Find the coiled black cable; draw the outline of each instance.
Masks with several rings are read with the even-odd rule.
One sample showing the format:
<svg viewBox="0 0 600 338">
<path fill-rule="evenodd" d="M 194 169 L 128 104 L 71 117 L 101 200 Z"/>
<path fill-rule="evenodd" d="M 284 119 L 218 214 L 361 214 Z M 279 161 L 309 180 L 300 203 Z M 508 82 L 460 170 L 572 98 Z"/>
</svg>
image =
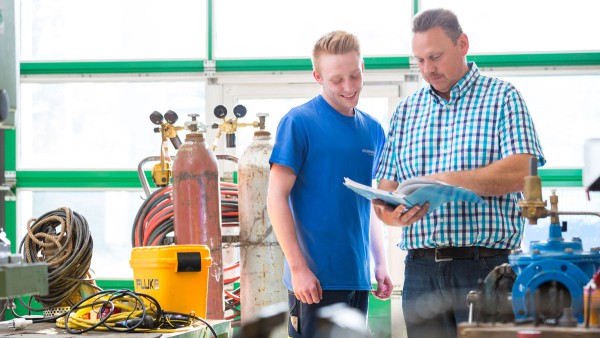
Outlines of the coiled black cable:
<svg viewBox="0 0 600 338">
<path fill-rule="evenodd" d="M 35 263 L 46 262 L 48 269 L 48 295 L 44 296 L 36 295 L 34 299 L 42 305 L 44 309 L 33 309 L 28 305 L 22 304 L 30 310 L 42 311 L 59 306 L 72 305 L 78 301 L 70 298 L 79 290 L 83 284 L 97 289 L 92 280 L 88 278 L 93 250 L 93 241 L 86 218 L 66 206 L 46 213 L 37 219 L 33 218 L 28 221 L 27 233 L 20 244 L 19 251 L 27 263 Z"/>
</svg>

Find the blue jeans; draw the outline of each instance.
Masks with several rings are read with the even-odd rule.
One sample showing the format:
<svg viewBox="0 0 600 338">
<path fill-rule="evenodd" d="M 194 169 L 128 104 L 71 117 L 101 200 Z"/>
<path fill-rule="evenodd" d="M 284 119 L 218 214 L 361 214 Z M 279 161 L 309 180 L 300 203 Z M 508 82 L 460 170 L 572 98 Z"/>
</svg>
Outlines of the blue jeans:
<svg viewBox="0 0 600 338">
<path fill-rule="evenodd" d="M 289 336 L 295 338 L 314 338 L 317 324 L 317 311 L 321 308 L 338 303 L 345 303 L 350 307 L 355 308 L 364 313 L 365 327 L 367 323 L 368 299 L 370 291 L 364 290 L 323 290 L 323 299 L 318 303 L 309 304 L 303 303 L 295 297 L 293 293 L 289 291 L 288 300 L 289 309 L 288 332 Z"/>
<path fill-rule="evenodd" d="M 409 338 L 433 337 L 438 338 L 453 338 L 457 336 L 457 323 L 468 321 L 468 306 L 466 300 L 468 292 L 472 290 L 479 290 L 479 279 L 483 280 L 494 267 L 508 262 L 508 255 L 500 255 L 492 257 L 482 257 L 467 259 L 455 259 L 450 261 L 436 262 L 433 257 L 418 257 L 409 252 L 405 260 L 405 278 L 402 296 L 402 306 Z"/>
</svg>

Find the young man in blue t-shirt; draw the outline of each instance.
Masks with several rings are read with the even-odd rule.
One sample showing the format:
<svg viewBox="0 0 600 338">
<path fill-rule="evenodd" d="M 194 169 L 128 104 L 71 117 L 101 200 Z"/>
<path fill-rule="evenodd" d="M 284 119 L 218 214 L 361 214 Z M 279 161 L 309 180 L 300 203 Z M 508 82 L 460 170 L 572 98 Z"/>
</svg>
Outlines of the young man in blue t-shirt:
<svg viewBox="0 0 600 338">
<path fill-rule="evenodd" d="M 374 118 L 356 108 L 362 87 L 364 66 L 358 40 L 354 35 L 338 30 L 322 36 L 314 46 L 312 57 L 314 78 L 321 87 L 321 94 L 304 104 L 294 108 L 282 119 L 278 127 L 273 151 L 270 159 L 271 167 L 268 197 L 268 211 L 277 237 L 285 256 L 284 283 L 290 292 L 289 300 L 290 316 L 288 331 L 290 337 L 313 337 L 315 333 L 315 316 L 318 309 L 331 304 L 342 302 L 361 311 L 366 316 L 368 308 L 368 298 L 371 288 L 369 251 L 373 254 L 375 277 L 379 285 L 373 293 L 378 298 L 389 298 L 393 287 L 386 266 L 381 224 L 371 225 L 371 209 L 369 201 L 343 186 L 344 176 L 363 184 L 371 185 L 385 137 L 382 127 Z"/>
</svg>

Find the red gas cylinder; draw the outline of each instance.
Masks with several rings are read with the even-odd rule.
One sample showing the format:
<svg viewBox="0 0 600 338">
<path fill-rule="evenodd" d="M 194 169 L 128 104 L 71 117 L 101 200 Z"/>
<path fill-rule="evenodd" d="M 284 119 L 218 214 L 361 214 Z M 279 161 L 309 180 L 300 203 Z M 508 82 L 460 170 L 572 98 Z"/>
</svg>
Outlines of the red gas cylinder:
<svg viewBox="0 0 600 338">
<path fill-rule="evenodd" d="M 207 130 L 196 121 L 196 115 L 192 115 L 192 122 L 185 126 L 191 131 L 186 136 L 184 144 L 179 148 L 173 163 L 173 204 L 175 241 L 177 245 L 194 244 L 207 245 L 210 249 L 213 262 L 209 270 L 209 275 L 207 299 L 207 319 L 223 319 L 224 315 L 222 257 L 221 214 L 218 169 L 216 157 L 207 145 L 203 133 Z"/>
</svg>

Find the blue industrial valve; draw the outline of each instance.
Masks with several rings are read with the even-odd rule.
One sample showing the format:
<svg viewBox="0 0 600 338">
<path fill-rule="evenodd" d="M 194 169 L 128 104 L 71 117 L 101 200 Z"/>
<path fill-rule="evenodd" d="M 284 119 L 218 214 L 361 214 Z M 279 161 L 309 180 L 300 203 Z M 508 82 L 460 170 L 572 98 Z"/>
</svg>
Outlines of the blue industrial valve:
<svg viewBox="0 0 600 338">
<path fill-rule="evenodd" d="M 512 303 L 516 321 L 529 319 L 538 316 L 544 318 L 558 318 L 565 307 L 571 307 L 574 315 L 580 323 L 583 322 L 583 289 L 592 277 L 595 270 L 600 264 L 600 253 L 597 248 L 590 251 L 583 251 L 581 239 L 575 238 L 570 241 L 565 241 L 561 234 L 561 226 L 554 222 L 549 229 L 549 238 L 545 241 L 532 241 L 530 247 L 530 253 L 514 253 L 509 256 L 509 262 L 517 276 L 512 289 Z"/>
</svg>

